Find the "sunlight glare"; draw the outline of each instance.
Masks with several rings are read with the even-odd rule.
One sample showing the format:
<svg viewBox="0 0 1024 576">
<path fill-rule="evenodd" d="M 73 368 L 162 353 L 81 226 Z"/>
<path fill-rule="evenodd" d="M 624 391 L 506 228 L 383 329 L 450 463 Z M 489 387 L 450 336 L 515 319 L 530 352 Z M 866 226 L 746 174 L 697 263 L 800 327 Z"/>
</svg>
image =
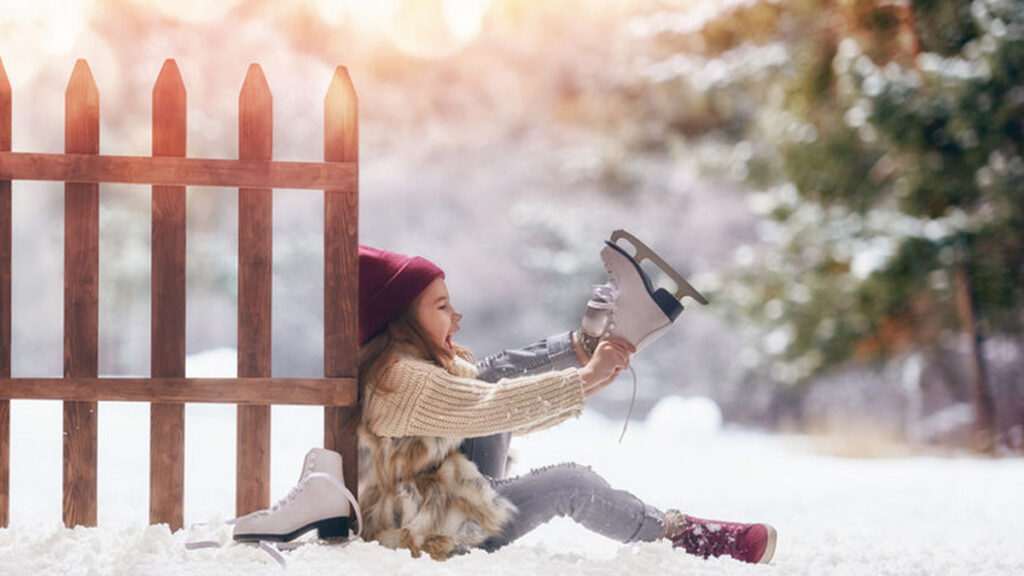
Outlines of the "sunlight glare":
<svg viewBox="0 0 1024 576">
<path fill-rule="evenodd" d="M 490 4 L 490 0 L 444 0 L 443 5 L 444 18 L 455 37 L 463 42 L 468 42 L 479 33 L 483 18 Z"/>
<path fill-rule="evenodd" d="M 84 29 L 87 18 L 85 3 L 62 0 L 38 0 L 34 2 L 27 2 L 23 0 L 0 0 L 0 32 L 3 36 L 3 46 L 9 49 L 24 47 L 27 53 L 48 54 L 65 54 L 69 52 Z"/>
<path fill-rule="evenodd" d="M 410 55 L 426 58 L 437 58 L 451 55 L 463 47 L 479 33 L 484 15 L 490 4 L 490 0 L 401 0 L 389 21 L 388 31 L 391 39 L 400 50 Z"/>
<path fill-rule="evenodd" d="M 349 11 L 352 10 L 351 2 L 343 2 L 339 0 L 305 0 L 312 5 L 323 22 L 332 27 L 338 27 L 344 24 L 347 20 Z"/>
<path fill-rule="evenodd" d="M 135 3 L 146 6 L 161 13 L 166 17 L 186 23 L 197 24 L 215 22 L 221 20 L 239 4 L 241 0 L 217 0 L 213 2 L 206 0 L 175 0 L 171 2 L 164 0 L 129 0 Z"/>
</svg>

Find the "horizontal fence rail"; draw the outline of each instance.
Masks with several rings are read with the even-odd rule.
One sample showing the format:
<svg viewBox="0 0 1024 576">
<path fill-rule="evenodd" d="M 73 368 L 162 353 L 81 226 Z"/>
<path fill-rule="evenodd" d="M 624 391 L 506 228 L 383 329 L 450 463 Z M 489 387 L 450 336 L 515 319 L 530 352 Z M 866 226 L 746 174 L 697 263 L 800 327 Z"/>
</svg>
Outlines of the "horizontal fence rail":
<svg viewBox="0 0 1024 576">
<path fill-rule="evenodd" d="M 337 406 L 353 405 L 357 398 L 356 380 L 351 378 L 160 378 L 104 377 L 100 378 L 8 378 L 0 388 L 0 400 L 26 399 L 82 401 L 165 402 L 223 403 L 263 406 L 275 404 Z"/>
<path fill-rule="evenodd" d="M 57 154 L 0 152 L 0 180 L 28 180 L 88 183 L 120 183 L 177 186 L 241 187 L 248 188 L 334 189 L 344 192 L 356 191 L 357 167 L 352 163 L 321 163 L 256 160 L 206 159 L 168 157 L 141 157 L 80 154 Z"/>
<path fill-rule="evenodd" d="M 279 404 L 324 406 L 324 447 L 343 453 L 346 485 L 356 494 L 358 474 L 355 431 L 360 414 L 357 380 L 358 236 L 358 108 L 355 91 L 345 67 L 336 68 L 324 102 L 324 162 L 281 162 L 272 160 L 272 96 L 259 65 L 250 65 L 239 96 L 239 159 L 192 159 L 186 156 L 186 91 L 175 61 L 166 60 L 153 89 L 153 156 L 116 156 L 99 154 L 99 94 L 86 61 L 77 61 L 65 94 L 65 154 L 13 153 L 11 143 L 11 87 L 0 59 L 0 528 L 9 524 L 10 399 L 62 400 L 64 413 L 63 519 L 66 526 L 96 525 L 97 401 L 150 402 L 150 523 L 167 523 L 175 531 L 183 526 L 185 402 L 238 404 L 236 516 L 269 506 L 270 446 L 270 405 Z M 60 378 L 11 378 L 11 184 L 15 179 L 65 182 L 64 376 Z M 101 377 L 97 376 L 99 256 L 99 186 L 104 183 L 144 184 L 152 187 L 151 377 Z M 185 281 L 186 191 L 188 186 L 237 188 L 239 193 L 238 378 L 185 378 Z M 272 200 L 274 188 L 322 190 L 324 197 L 324 378 L 277 378 L 271 376 Z"/>
</svg>

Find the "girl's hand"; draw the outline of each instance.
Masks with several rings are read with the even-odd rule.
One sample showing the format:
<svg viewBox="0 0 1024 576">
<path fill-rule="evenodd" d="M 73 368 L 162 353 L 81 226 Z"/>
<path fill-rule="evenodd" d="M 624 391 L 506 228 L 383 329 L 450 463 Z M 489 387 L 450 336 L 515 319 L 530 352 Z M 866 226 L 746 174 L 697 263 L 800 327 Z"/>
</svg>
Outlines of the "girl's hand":
<svg viewBox="0 0 1024 576">
<path fill-rule="evenodd" d="M 612 339 L 600 342 L 595 350 L 593 355 L 586 365 L 580 369 L 580 375 L 584 383 L 584 396 L 589 397 L 613 382 L 618 375 L 629 366 L 630 357 L 636 350 L 631 344 L 621 339 Z"/>
</svg>

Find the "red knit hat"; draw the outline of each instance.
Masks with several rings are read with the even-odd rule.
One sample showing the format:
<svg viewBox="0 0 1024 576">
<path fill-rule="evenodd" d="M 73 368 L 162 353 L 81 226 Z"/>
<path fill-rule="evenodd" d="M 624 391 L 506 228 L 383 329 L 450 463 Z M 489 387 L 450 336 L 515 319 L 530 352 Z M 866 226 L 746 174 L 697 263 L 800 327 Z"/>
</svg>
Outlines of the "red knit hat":
<svg viewBox="0 0 1024 576">
<path fill-rule="evenodd" d="M 359 245 L 359 331 L 360 345 L 364 344 L 405 312 L 419 294 L 436 279 L 445 277 L 444 271 L 428 260 L 418 256 L 412 257 L 367 246 Z"/>
</svg>

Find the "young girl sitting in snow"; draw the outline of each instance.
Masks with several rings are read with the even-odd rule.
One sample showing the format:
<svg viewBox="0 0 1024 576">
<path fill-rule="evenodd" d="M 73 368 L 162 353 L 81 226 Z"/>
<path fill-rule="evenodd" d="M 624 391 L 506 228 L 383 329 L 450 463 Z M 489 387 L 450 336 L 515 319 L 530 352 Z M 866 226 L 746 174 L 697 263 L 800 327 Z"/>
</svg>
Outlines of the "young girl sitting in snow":
<svg viewBox="0 0 1024 576">
<path fill-rule="evenodd" d="M 523 434 L 553 426 L 582 412 L 585 399 L 610 384 L 627 365 L 635 347 L 621 338 L 589 339 L 580 332 L 553 337 L 523 350 L 505 352 L 475 364 L 468 350 L 452 342 L 461 318 L 450 299 L 442 270 L 428 260 L 360 246 L 360 380 L 363 414 L 359 429 L 359 503 L 362 510 L 362 538 L 438 559 L 480 548 L 493 552 L 557 516 L 568 516 L 590 530 L 625 543 L 667 539 L 688 552 L 706 557 L 725 555 L 753 563 L 770 561 L 775 547 L 776 531 L 768 525 L 715 522 L 690 517 L 672 509 L 663 513 L 625 491 L 614 489 L 590 468 L 570 463 L 547 467 L 515 478 L 503 478 L 509 433 Z M 315 525 L 324 537 L 332 514 L 323 504 L 330 493 L 321 489 L 316 513 L 301 512 L 302 502 L 278 513 L 296 516 L 291 526 L 301 526 L 279 539 L 289 539 Z M 340 478 L 340 455 L 323 449 L 308 454 L 302 480 L 313 470 L 326 470 Z M 250 523 L 236 526 L 235 540 L 268 538 L 273 531 Z M 347 504 L 339 499 L 338 509 L 347 512 Z M 273 522 L 272 516 L 255 522 Z"/>
</svg>

